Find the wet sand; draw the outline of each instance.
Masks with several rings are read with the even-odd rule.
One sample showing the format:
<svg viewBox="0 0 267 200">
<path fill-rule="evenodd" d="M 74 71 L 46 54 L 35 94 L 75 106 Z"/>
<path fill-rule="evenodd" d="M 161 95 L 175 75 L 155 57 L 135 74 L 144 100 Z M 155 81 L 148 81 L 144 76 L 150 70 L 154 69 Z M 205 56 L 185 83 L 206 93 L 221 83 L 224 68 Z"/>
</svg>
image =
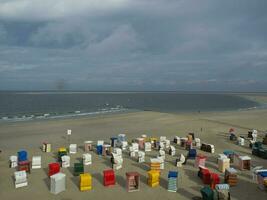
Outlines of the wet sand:
<svg viewBox="0 0 267 200">
<path fill-rule="evenodd" d="M 147 172 L 149 168 L 146 163 L 140 164 L 134 159 L 125 154 L 123 155 L 124 159 L 123 168 L 115 172 L 117 183 L 114 187 L 105 188 L 102 183 L 102 171 L 111 167 L 110 161 L 109 157 L 98 156 L 95 152 L 92 152 L 93 158 L 93 164 L 85 167 L 85 172 L 91 173 L 93 177 L 93 190 L 85 192 L 79 192 L 79 178 L 72 175 L 73 168 L 61 170 L 67 175 L 66 182 L 67 187 L 66 191 L 56 195 L 49 193 L 49 180 L 47 176 L 47 169 L 48 163 L 56 161 L 56 154 L 58 148 L 67 144 L 66 133 L 66 129 L 72 129 L 71 143 L 77 143 L 79 146 L 78 153 L 71 156 L 71 166 L 82 157 L 83 149 L 83 142 L 86 140 L 95 140 L 102 139 L 109 143 L 109 138 L 120 133 L 126 133 L 128 141 L 145 133 L 148 136 L 165 136 L 172 141 L 174 136 L 186 136 L 188 132 L 194 132 L 201 140 L 215 145 L 215 154 L 206 153 L 199 150 L 197 151 L 208 155 L 206 166 L 212 171 L 220 174 L 221 180 L 223 180 L 223 174 L 219 172 L 216 162 L 216 155 L 226 149 L 232 149 L 238 154 L 252 156 L 252 165 L 261 165 L 267 167 L 267 161 L 251 155 L 251 151 L 246 140 L 246 146 L 241 147 L 228 140 L 228 130 L 232 127 L 236 129 L 237 134 L 246 136 L 249 129 L 257 128 L 260 132 L 259 137 L 263 136 L 262 132 L 267 130 L 267 110 L 262 110 L 198 113 L 169 114 L 154 112 L 141 112 L 74 119 L 49 120 L 0 124 L 0 148 L 3 152 L 0 155 L 0 200 L 25 199 L 59 199 L 63 200 L 80 199 L 145 199 L 149 198 L 154 199 L 191 199 L 196 196 L 200 196 L 200 190 L 203 186 L 202 182 L 197 175 L 198 169 L 194 167 L 194 160 L 189 160 L 187 164 L 181 168 L 177 168 L 174 164 L 177 156 L 173 157 L 167 155 L 164 169 L 161 174 L 161 179 L 160 186 L 151 189 L 147 184 Z M 8 168 L 8 159 L 10 155 L 15 155 L 19 149 L 27 149 L 30 160 L 33 155 L 42 155 L 42 169 L 35 169 L 28 176 L 28 187 L 16 189 L 14 187 L 13 177 L 14 169 Z M 230 189 L 231 194 L 233 199 L 238 199 L 247 200 L 256 198 L 259 200 L 267 200 L 267 192 L 259 189 L 256 183 L 252 181 L 251 171 L 238 171 L 238 185 Z M 125 173 L 129 171 L 138 171 L 141 175 L 141 182 L 140 191 L 131 193 L 126 192 Z M 169 170 L 179 170 L 178 190 L 176 194 L 167 191 L 167 175 Z M 47 141 L 52 143 L 52 153 L 44 153 L 39 149 L 43 141 Z M 179 146 L 176 146 L 176 155 L 182 153 L 186 154 L 185 150 Z M 158 152 L 154 151 L 146 155 L 146 162 L 148 162 L 150 157 L 155 156 Z"/>
</svg>

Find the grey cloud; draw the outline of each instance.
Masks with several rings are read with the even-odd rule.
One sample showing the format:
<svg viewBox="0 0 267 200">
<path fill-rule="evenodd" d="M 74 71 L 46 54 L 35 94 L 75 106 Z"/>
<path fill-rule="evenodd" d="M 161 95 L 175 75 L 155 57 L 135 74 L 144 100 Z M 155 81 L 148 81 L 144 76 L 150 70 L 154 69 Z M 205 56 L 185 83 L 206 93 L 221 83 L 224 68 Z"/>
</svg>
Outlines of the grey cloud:
<svg viewBox="0 0 267 200">
<path fill-rule="evenodd" d="M 133 28 L 129 25 L 122 25 L 113 30 L 112 33 L 102 40 L 96 43 L 90 44 L 88 46 L 86 50 L 87 50 L 90 55 L 99 56 L 104 58 L 105 57 L 112 55 L 123 56 L 130 53 L 130 54 L 134 51 L 140 49 L 143 45 L 137 34 Z"/>
<path fill-rule="evenodd" d="M 231 2 L 206 0 L 201 2 L 193 0 L 172 0 L 168 1 L 158 0 L 153 1 L 143 0 L 108 0 L 104 3 L 96 0 L 63 1 L 19 0 L 21 1 L 0 1 L 0 38 L 4 36 L 5 40 L 0 41 L 0 89 L 11 88 L 30 88 L 29 84 L 34 84 L 35 89 L 55 89 L 57 83 L 64 79 L 67 89 L 115 89 L 190 90 L 228 90 L 232 88 L 236 90 L 267 90 L 265 83 L 267 58 L 266 28 L 267 16 L 265 11 L 266 1 L 251 1 L 247 0 Z"/>
<path fill-rule="evenodd" d="M 0 15 L 2 18 L 14 20 L 18 19 L 28 21 L 39 21 L 48 20 L 63 19 L 67 17 L 72 17 L 77 15 L 81 15 L 88 14 L 92 16 L 113 11 L 122 7 L 129 1 L 125 0 L 105 0 L 105 2 L 96 0 L 78 0 L 74 1 L 58 0 L 59 1 L 48 0 L 44 1 L 40 0 L 10 0 L 8 1 L 2 1 L 0 4 Z"/>
</svg>

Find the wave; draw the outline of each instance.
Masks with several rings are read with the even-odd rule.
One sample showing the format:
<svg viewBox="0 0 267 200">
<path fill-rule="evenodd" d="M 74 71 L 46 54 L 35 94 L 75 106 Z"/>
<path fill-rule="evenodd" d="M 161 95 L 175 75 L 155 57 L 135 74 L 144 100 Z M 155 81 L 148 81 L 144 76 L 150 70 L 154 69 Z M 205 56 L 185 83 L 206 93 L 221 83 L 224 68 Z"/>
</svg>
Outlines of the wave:
<svg viewBox="0 0 267 200">
<path fill-rule="evenodd" d="M 110 114 L 114 113 L 130 111 L 128 110 L 130 109 L 124 108 L 120 106 L 120 107 L 109 108 L 105 108 L 97 110 L 98 111 L 87 112 L 75 111 L 71 113 L 63 114 L 55 114 L 45 113 L 41 115 L 32 115 L 28 116 L 24 115 L 21 117 L 16 116 L 12 117 L 2 117 L 0 120 L 0 122 L 12 122 L 25 121 L 38 120 L 53 119 L 57 119 L 72 118 L 76 117 L 93 116 L 103 114 Z"/>
</svg>

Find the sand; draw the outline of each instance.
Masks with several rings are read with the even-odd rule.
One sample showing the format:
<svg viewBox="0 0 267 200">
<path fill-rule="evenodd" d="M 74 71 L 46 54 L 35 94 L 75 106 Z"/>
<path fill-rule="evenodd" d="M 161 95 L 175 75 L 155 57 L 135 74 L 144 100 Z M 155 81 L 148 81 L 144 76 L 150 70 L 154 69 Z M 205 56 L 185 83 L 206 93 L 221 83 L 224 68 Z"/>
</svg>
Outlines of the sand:
<svg viewBox="0 0 267 200">
<path fill-rule="evenodd" d="M 197 173 L 198 169 L 194 167 L 194 161 L 190 159 L 186 165 L 178 169 L 179 173 L 178 189 L 177 193 L 172 193 L 167 191 L 167 175 L 169 170 L 178 170 L 174 165 L 176 157 L 167 156 L 165 164 L 165 168 L 162 172 L 160 186 L 155 188 L 151 188 L 146 184 L 148 167 L 146 164 L 139 164 L 135 160 L 130 158 L 125 153 L 124 158 L 123 169 L 116 171 L 117 184 L 113 187 L 105 188 L 102 183 L 102 171 L 111 167 L 110 161 L 109 157 L 98 156 L 93 151 L 93 164 L 85 167 L 85 171 L 91 173 L 93 177 L 93 190 L 86 192 L 79 192 L 79 178 L 72 175 L 73 168 L 61 169 L 67 176 L 67 190 L 55 196 L 49 192 L 49 180 L 47 177 L 47 169 L 48 163 L 56 161 L 55 154 L 59 147 L 66 145 L 66 129 L 72 129 L 71 142 L 79 145 L 78 153 L 71 156 L 71 165 L 82 157 L 83 149 L 83 142 L 86 140 L 95 140 L 102 139 L 109 143 L 109 138 L 120 133 L 126 133 L 128 141 L 143 134 L 150 136 L 166 136 L 173 141 L 173 136 L 186 136 L 188 132 L 194 132 L 201 140 L 215 145 L 215 154 L 204 153 L 209 157 L 206 165 L 212 172 L 219 173 L 221 178 L 223 178 L 223 174 L 219 172 L 216 162 L 216 155 L 226 149 L 231 149 L 242 155 L 248 155 L 252 157 L 252 164 L 265 166 L 267 169 L 267 161 L 251 155 L 251 150 L 248 146 L 247 141 L 245 147 L 241 147 L 228 140 L 228 133 L 229 128 L 234 127 L 238 134 L 246 136 L 249 129 L 255 128 L 261 131 L 259 135 L 263 136 L 262 132 L 267 129 L 267 110 L 261 110 L 200 113 L 190 113 L 172 114 L 153 112 L 140 112 L 119 114 L 86 118 L 72 119 L 49 120 L 0 124 L 0 148 L 3 152 L 0 155 L 0 199 L 6 200 L 19 199 L 59 199 L 63 200 L 80 199 L 148 199 L 191 199 L 196 196 L 200 196 L 200 190 L 203 186 L 202 181 L 198 178 Z M 28 151 L 30 160 L 33 155 L 42 155 L 42 169 L 34 169 L 28 177 L 28 187 L 14 189 L 13 174 L 15 170 L 8 167 L 8 159 L 10 155 L 15 155 L 19 149 L 25 149 Z M 259 189 L 256 183 L 252 181 L 251 171 L 238 171 L 238 185 L 230 189 L 231 193 L 233 199 L 255 199 L 260 200 L 267 199 L 267 192 Z M 125 188 L 125 173 L 128 171 L 138 171 L 141 175 L 141 187 L 139 192 L 128 193 Z M 48 141 L 52 143 L 52 153 L 44 153 L 39 149 L 43 141 Z M 176 154 L 182 153 L 186 154 L 185 150 L 176 145 L 177 150 Z M 146 162 L 158 152 L 153 152 L 146 156 Z"/>
</svg>

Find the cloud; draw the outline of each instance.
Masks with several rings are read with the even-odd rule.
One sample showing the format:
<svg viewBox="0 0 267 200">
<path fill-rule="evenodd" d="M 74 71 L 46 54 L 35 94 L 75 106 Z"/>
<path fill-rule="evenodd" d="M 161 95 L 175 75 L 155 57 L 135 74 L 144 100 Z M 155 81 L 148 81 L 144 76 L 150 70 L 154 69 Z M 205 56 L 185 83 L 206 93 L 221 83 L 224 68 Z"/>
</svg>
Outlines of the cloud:
<svg viewBox="0 0 267 200">
<path fill-rule="evenodd" d="M 122 25 L 113 30 L 112 33 L 102 40 L 98 42 L 91 44 L 89 44 L 86 50 L 87 50 L 90 55 L 95 55 L 103 57 L 103 58 L 107 56 L 119 56 L 121 57 L 126 54 L 131 53 L 136 50 L 142 47 L 142 44 L 138 37 L 137 33 L 135 31 L 131 26 L 126 24 L 127 25 Z"/>
<path fill-rule="evenodd" d="M 36 31 L 33 32 L 30 38 L 30 43 L 35 46 L 52 47 L 70 47 L 78 45 L 85 43 L 87 43 L 94 39 L 94 33 L 91 32 L 89 28 L 84 25 L 86 24 L 81 21 L 63 21 L 58 22 L 51 22 L 39 27 Z"/>
<path fill-rule="evenodd" d="M 0 4 L 0 17 L 7 19 L 16 20 L 16 19 L 33 21 L 61 19 L 67 17 L 72 17 L 78 14 L 81 15 L 88 14 L 93 16 L 96 15 L 102 15 L 114 10 L 118 9 L 124 6 L 128 1 L 126 0 L 105 0 L 101 1 L 97 0 L 78 0 L 74 1 L 70 0 L 56 0 L 58 1 L 50 0 L 45 1 L 41 0 L 9 0 L 7 1 L 2 1 Z"/>
<path fill-rule="evenodd" d="M 267 30 L 266 1 L 253 1 L 247 0 L 232 2 L 205 0 L 200 4 L 197 0 L 171 0 L 167 2 L 163 0 L 107 0 L 103 1 L 93 0 L 60 0 L 56 1 L 48 0 L 5 0 L 0 2 L 0 82 L 1 88 L 29 88 L 29 84 L 33 84 L 37 88 L 55 89 L 56 85 L 64 80 L 64 84 L 70 89 L 138 89 L 173 90 L 177 89 L 188 90 L 222 90 L 231 89 L 231 83 L 235 89 L 257 88 L 263 89 L 267 73 L 267 44 L 266 40 Z"/>
</svg>

